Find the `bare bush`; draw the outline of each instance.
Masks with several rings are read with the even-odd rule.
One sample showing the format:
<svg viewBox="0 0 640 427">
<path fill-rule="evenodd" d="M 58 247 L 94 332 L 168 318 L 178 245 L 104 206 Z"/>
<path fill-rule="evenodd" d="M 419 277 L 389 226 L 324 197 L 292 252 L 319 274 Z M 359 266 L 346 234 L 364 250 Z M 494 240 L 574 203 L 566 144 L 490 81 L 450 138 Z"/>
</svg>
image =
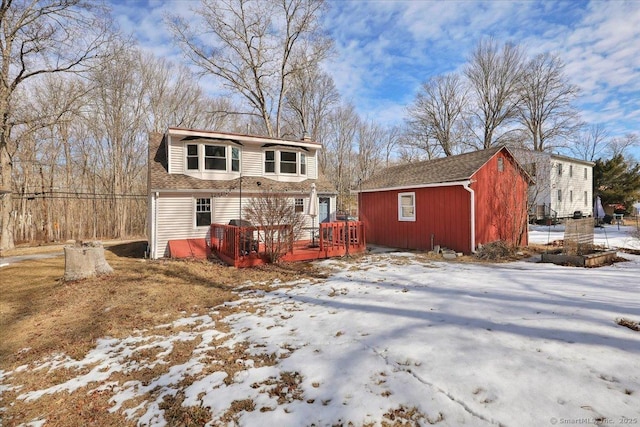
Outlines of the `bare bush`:
<svg viewBox="0 0 640 427">
<path fill-rule="evenodd" d="M 252 198 L 244 210 L 245 219 L 260 227 L 260 239 L 264 241 L 265 252 L 270 263 L 277 263 L 282 256 L 292 249 L 293 242 L 299 239 L 303 232 L 305 221 L 303 214 L 295 211 L 293 199 L 267 190 L 258 197 Z"/>
</svg>

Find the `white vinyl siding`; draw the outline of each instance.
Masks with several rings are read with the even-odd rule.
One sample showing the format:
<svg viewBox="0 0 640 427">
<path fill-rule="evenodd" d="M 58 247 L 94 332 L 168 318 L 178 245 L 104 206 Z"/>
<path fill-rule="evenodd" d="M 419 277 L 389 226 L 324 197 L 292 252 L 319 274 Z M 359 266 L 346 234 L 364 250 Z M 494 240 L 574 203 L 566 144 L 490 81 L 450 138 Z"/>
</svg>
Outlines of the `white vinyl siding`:
<svg viewBox="0 0 640 427">
<path fill-rule="evenodd" d="M 157 202 L 156 207 L 157 211 L 156 216 L 157 221 L 156 234 L 156 253 L 158 257 L 168 256 L 168 240 L 195 238 L 208 238 L 210 231 L 210 227 L 194 227 L 195 221 L 194 198 L 199 197 L 210 197 L 209 193 L 201 194 L 160 193 Z M 212 202 L 215 208 L 216 199 L 212 199 Z"/>
</svg>

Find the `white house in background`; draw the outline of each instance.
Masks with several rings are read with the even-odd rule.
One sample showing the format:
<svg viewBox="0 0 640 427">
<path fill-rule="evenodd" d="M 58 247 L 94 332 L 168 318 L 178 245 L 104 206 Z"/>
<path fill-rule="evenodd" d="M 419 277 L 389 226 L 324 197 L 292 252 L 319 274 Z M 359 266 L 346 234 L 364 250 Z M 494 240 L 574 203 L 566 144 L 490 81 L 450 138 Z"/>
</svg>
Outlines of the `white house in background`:
<svg viewBox="0 0 640 427">
<path fill-rule="evenodd" d="M 303 213 L 307 213 L 312 182 L 316 184 L 318 207 L 315 223 L 335 220 L 336 190 L 321 174 L 318 167 L 318 153 L 323 149 L 320 144 L 306 139 L 297 141 L 221 132 L 175 128 L 171 127 L 165 134 L 155 133 L 150 135 L 148 170 L 148 222 L 149 256 L 153 259 L 168 256 L 168 240 L 210 238 L 210 223 L 228 224 L 230 220 L 243 218 L 243 208 L 252 198 L 269 191 L 290 199 L 296 210 Z M 307 216 L 308 226 L 312 224 L 312 218 Z"/>
<path fill-rule="evenodd" d="M 593 162 L 568 157 L 556 154 L 537 152 L 521 149 L 514 149 L 515 156 L 530 174 L 535 181 L 535 185 L 530 186 L 529 197 L 530 215 L 531 219 L 540 220 L 546 218 L 566 218 L 573 217 L 576 212 L 581 212 L 582 216 L 593 216 Z"/>
</svg>

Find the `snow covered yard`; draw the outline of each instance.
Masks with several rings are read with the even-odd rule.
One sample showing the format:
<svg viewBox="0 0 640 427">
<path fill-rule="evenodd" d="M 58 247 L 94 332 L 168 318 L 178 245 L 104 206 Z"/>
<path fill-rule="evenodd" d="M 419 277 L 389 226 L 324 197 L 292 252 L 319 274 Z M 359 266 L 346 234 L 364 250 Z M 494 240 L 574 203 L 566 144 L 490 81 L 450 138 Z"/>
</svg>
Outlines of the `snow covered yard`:
<svg viewBox="0 0 640 427">
<path fill-rule="evenodd" d="M 322 262 L 333 271 L 327 279 L 278 284 L 271 292 L 243 291 L 241 300 L 221 306 L 205 316 L 191 316 L 121 340 L 105 338 L 81 361 L 58 354 L 38 364 L 0 373 L 0 393 L 18 406 L 48 398 L 63 399 L 79 394 L 108 396 L 109 410 L 138 425 L 174 425 L 177 410 L 213 425 L 280 426 L 319 425 L 473 425 L 537 426 L 571 424 L 633 425 L 640 423 L 640 333 L 615 324 L 620 317 L 640 322 L 640 256 L 624 254 L 630 261 L 596 269 L 583 269 L 522 261 L 502 265 L 435 262 L 415 253 L 373 254 L 357 260 L 331 260 Z M 60 373 L 64 381 L 52 381 L 48 388 L 34 389 L 20 382 L 25 372 Z M 181 362 L 165 367 L 167 355 L 178 348 L 183 354 Z M 46 425 L 46 413 L 28 425 Z M 131 379 L 138 372 L 145 371 L 145 380 Z"/>
</svg>

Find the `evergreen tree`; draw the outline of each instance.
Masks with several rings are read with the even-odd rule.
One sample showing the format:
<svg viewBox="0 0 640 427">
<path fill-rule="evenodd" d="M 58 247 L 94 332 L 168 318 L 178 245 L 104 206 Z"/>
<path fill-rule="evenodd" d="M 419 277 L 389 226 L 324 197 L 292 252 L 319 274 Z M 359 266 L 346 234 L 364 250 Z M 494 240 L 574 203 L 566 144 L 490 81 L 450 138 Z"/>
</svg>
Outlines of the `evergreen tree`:
<svg viewBox="0 0 640 427">
<path fill-rule="evenodd" d="M 612 204 L 624 204 L 627 212 L 631 210 L 631 204 L 640 199 L 640 164 L 627 161 L 623 155 L 619 154 L 608 160 L 599 159 L 595 162 L 594 171 L 594 195 L 600 195 L 603 205 Z"/>
</svg>

